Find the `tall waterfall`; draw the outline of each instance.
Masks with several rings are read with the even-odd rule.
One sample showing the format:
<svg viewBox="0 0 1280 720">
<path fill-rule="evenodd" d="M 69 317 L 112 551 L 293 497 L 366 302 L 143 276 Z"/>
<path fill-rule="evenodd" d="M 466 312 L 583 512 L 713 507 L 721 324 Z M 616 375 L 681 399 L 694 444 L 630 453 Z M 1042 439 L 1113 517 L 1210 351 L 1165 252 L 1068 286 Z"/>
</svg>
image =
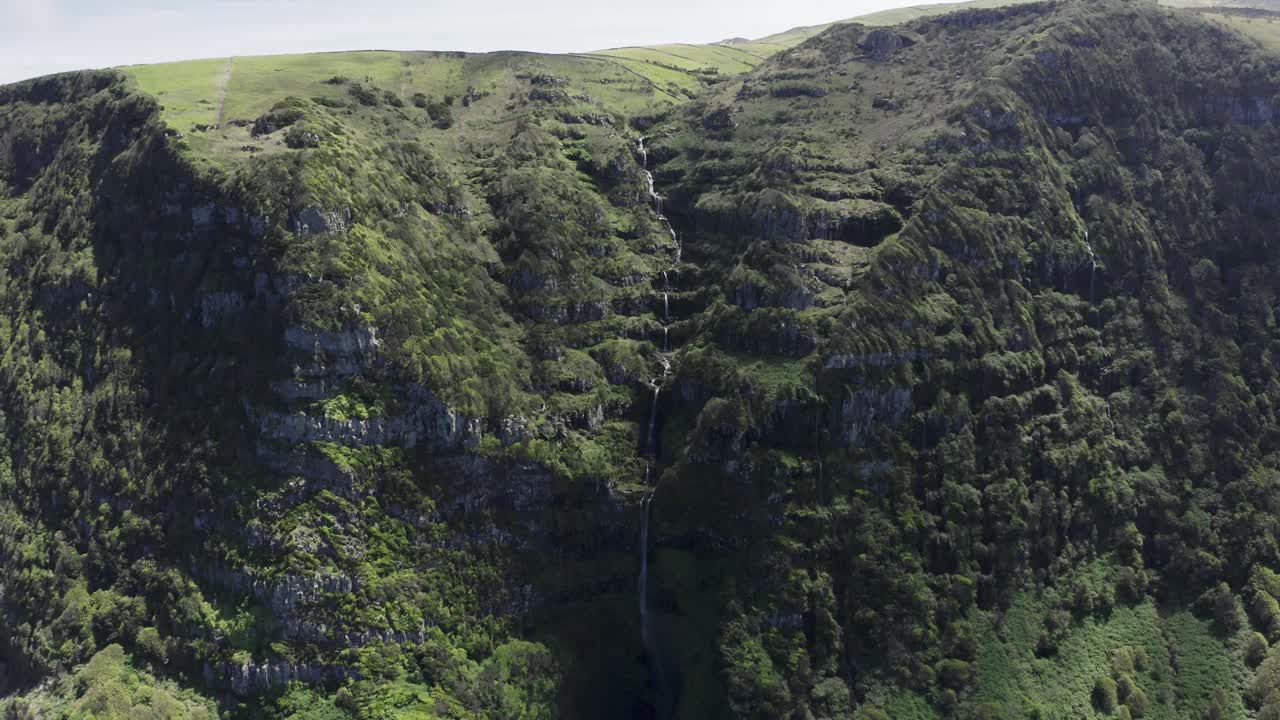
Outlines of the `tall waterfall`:
<svg viewBox="0 0 1280 720">
<path fill-rule="evenodd" d="M 647 465 L 645 471 L 645 485 L 650 488 L 641 500 L 641 518 L 639 558 L 638 597 L 641 643 L 653 682 L 654 699 L 652 705 L 655 717 L 663 720 L 670 717 L 676 703 L 673 685 L 667 673 L 668 668 L 660 651 L 649 614 L 648 584 L 649 564 L 649 529 L 652 503 L 657 490 L 657 482 L 651 482 L 651 467 Z M 661 271 L 661 284 L 662 308 L 659 320 L 662 332 L 661 348 L 658 356 L 661 366 L 661 374 L 648 383 L 652 397 L 644 449 L 644 453 L 657 457 L 656 425 L 659 413 L 662 387 L 671 371 L 669 328 L 672 322 L 670 311 L 671 273 L 677 272 L 681 261 L 682 248 L 674 228 L 663 212 L 663 198 L 656 190 L 654 177 L 648 168 L 648 155 L 643 136 L 638 140 L 638 151 L 647 183 L 648 193 L 657 219 L 665 225 L 673 241 L 672 263 L 669 269 Z"/>
</svg>

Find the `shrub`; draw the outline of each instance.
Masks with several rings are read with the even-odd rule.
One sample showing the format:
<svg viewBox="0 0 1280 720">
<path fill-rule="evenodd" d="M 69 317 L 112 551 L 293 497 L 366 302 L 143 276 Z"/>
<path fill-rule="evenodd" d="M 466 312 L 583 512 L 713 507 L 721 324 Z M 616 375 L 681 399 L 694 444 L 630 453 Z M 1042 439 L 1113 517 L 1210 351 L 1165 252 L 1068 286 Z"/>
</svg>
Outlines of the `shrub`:
<svg viewBox="0 0 1280 720">
<path fill-rule="evenodd" d="M 1135 668 L 1138 671 L 1146 671 L 1150 666 L 1150 659 L 1144 646 L 1135 646 L 1132 655 Z"/>
<path fill-rule="evenodd" d="M 373 88 L 362 84 L 355 84 L 350 86 L 348 91 L 354 99 L 362 105 L 374 107 L 381 105 L 383 95 Z"/>
<path fill-rule="evenodd" d="M 304 117 L 304 111 L 300 108 L 290 104 L 281 103 L 256 119 L 251 130 L 251 135 L 255 137 L 272 133 L 282 128 L 293 125 Z"/>
<path fill-rule="evenodd" d="M 1002 720 L 1006 715 L 1003 708 L 999 705 L 994 703 L 982 703 L 975 708 L 973 716 L 977 720 Z"/>
<path fill-rule="evenodd" d="M 956 690 L 964 689 L 968 685 L 970 676 L 970 667 L 968 662 L 955 659 L 944 659 L 938 665 L 937 672 L 940 683 L 945 687 Z"/>
<path fill-rule="evenodd" d="M 1127 675 L 1132 675 L 1135 671 L 1135 664 L 1133 654 L 1131 648 L 1127 647 L 1121 647 L 1113 650 L 1111 658 L 1111 667 L 1114 674 L 1123 677 Z"/>
<path fill-rule="evenodd" d="M 285 144 L 289 147 L 294 149 L 313 148 L 320 146 L 320 136 L 315 132 L 304 127 L 292 127 L 285 135 Z"/>
<path fill-rule="evenodd" d="M 452 126 L 453 122 L 452 112 L 449 103 L 444 100 L 436 100 L 434 101 L 429 101 L 425 109 L 434 126 L 439 129 L 447 129 Z"/>
<path fill-rule="evenodd" d="M 1117 696 L 1120 702 L 1126 703 L 1137 689 L 1136 685 L 1130 676 L 1126 674 L 1122 674 L 1116 683 L 1117 691 Z"/>
<path fill-rule="evenodd" d="M 154 661 L 163 664 L 168 662 L 165 644 L 157 629 L 153 627 L 147 627 L 140 630 L 137 634 L 135 641 L 139 649 Z"/>
<path fill-rule="evenodd" d="M 1244 651 L 1246 663 L 1252 668 L 1256 668 L 1265 659 L 1269 649 L 1269 645 L 1267 640 L 1262 634 L 1254 631 L 1246 642 Z"/>
<path fill-rule="evenodd" d="M 345 688 L 339 688 L 335 695 L 334 704 L 338 707 L 354 717 L 359 715 L 359 706 L 355 698 L 349 690 Z"/>
<path fill-rule="evenodd" d="M 1202 600 L 1202 605 L 1211 613 L 1218 630 L 1225 634 L 1233 633 L 1238 630 L 1241 624 L 1240 612 L 1234 594 L 1226 583 L 1222 582 L 1215 588 L 1207 592 Z"/>
<path fill-rule="evenodd" d="M 1146 596 L 1146 580 L 1144 574 L 1125 565 L 1117 572 L 1116 587 L 1116 595 L 1125 602 L 1131 604 L 1140 603 Z"/>
<path fill-rule="evenodd" d="M 824 716 L 832 717 L 847 716 L 853 707 L 848 686 L 840 678 L 828 677 L 815 684 L 810 694 L 814 710 Z"/>
<path fill-rule="evenodd" d="M 1097 680 L 1095 684 L 1092 697 L 1094 705 L 1103 712 L 1110 713 L 1114 712 L 1118 705 L 1117 692 L 1117 687 L 1115 682 L 1109 677 L 1102 677 Z"/>
<path fill-rule="evenodd" d="M 1125 705 L 1134 718 L 1140 718 L 1144 716 L 1149 706 L 1148 700 L 1144 692 L 1139 688 L 1135 686 L 1131 690 L 1125 702 Z"/>
</svg>

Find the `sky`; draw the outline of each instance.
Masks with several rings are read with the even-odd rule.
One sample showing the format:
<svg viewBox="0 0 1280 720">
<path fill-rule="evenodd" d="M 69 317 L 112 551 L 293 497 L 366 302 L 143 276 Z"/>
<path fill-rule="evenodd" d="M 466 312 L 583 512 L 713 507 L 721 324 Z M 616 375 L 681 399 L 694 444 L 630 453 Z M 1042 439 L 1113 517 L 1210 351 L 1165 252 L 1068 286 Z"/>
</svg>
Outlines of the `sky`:
<svg viewBox="0 0 1280 720">
<path fill-rule="evenodd" d="M 0 83 L 69 70 L 214 57 L 363 49 L 488 51 L 512 49 L 545 52 L 578 52 L 622 46 L 675 42 L 712 42 L 732 37 L 759 37 L 795 27 L 833 21 L 885 9 L 935 0 L 655 0 L 625 4 L 611 0 L 0 0 Z"/>
</svg>

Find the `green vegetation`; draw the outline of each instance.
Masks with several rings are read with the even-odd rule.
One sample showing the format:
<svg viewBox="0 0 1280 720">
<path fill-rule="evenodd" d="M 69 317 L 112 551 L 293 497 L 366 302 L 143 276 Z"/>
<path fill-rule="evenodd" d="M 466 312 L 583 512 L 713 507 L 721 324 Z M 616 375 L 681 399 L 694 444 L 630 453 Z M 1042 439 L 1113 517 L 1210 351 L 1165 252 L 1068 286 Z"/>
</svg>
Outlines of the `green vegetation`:
<svg viewBox="0 0 1280 720">
<path fill-rule="evenodd" d="M 122 720 L 212 720 L 218 716 L 213 703 L 167 681 L 158 681 L 149 673 L 136 669 L 120 645 L 112 644 L 99 651 L 83 666 L 70 673 L 54 686 L 34 693 L 25 699 L 11 702 L 7 717 L 28 718 Z"/>
<path fill-rule="evenodd" d="M 1205 18 L 1234 30 L 1257 41 L 1264 47 L 1271 50 L 1280 49 L 1280 15 L 1272 11 L 1247 8 L 1234 9 L 1229 7 L 1217 8 L 1209 8 L 1197 7 L 1196 10 Z"/>
<path fill-rule="evenodd" d="M 0 88 L 0 491 L 0 641 L 7 717 L 496 718 L 1266 718 L 1280 713 L 1280 418 L 1274 245 L 1280 58 L 1227 26 L 1266 25 L 1268 16 L 1224 10 L 1193 12 L 1123 1 L 980 3 L 907 9 L 751 41 L 615 49 L 579 55 L 370 52 L 224 59 L 62 75 Z"/>
</svg>

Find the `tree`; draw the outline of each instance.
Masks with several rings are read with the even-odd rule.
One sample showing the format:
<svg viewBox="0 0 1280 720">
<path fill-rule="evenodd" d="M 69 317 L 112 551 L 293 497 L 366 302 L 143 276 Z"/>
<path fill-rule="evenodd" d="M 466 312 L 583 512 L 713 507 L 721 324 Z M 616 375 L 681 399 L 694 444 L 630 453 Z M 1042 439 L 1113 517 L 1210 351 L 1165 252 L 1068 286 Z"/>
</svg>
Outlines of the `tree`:
<svg viewBox="0 0 1280 720">
<path fill-rule="evenodd" d="M 1130 692 L 1125 702 L 1125 706 L 1129 709 L 1133 717 L 1140 718 L 1144 716 L 1149 706 L 1148 700 L 1144 692 L 1141 688 L 1134 686 Z"/>
<path fill-rule="evenodd" d="M 1118 705 L 1117 690 L 1117 684 L 1109 677 L 1101 677 L 1095 683 L 1093 694 L 1093 701 L 1095 706 L 1102 711 L 1109 714 L 1115 711 Z"/>
<path fill-rule="evenodd" d="M 1248 640 L 1246 641 L 1244 654 L 1246 662 L 1251 668 L 1255 668 L 1262 663 L 1268 654 L 1269 646 L 1267 638 L 1257 631 L 1251 633 Z"/>
</svg>

